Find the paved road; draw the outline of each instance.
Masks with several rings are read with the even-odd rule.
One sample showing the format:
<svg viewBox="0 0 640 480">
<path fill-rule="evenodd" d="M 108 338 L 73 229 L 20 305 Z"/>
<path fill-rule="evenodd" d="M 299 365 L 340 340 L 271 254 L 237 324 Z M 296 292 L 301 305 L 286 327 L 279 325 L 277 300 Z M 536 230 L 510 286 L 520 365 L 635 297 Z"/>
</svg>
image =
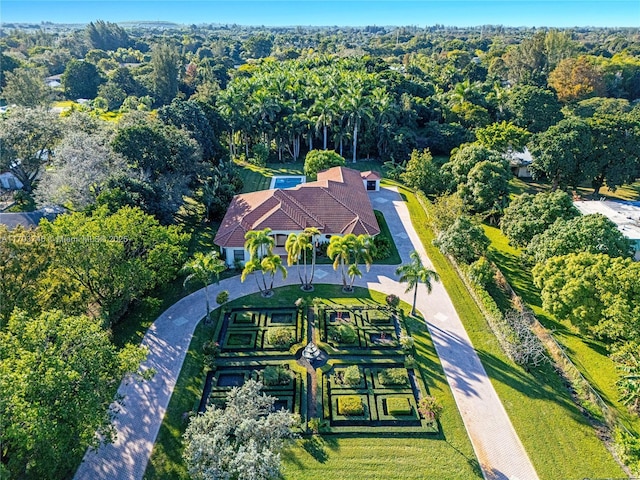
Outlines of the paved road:
<svg viewBox="0 0 640 480">
<path fill-rule="evenodd" d="M 153 446 L 196 326 L 205 314 L 204 288 L 180 300 L 161 315 L 148 330 L 142 342 L 150 352 L 142 368 L 153 368 L 157 373 L 151 381 L 140 383 L 122 383 L 117 392 L 125 398 L 125 405 L 116 417 L 115 424 L 118 435 L 115 443 L 103 446 L 95 452 L 88 451 L 74 478 L 78 480 L 142 480 Z M 480 361 L 444 287 L 436 282 L 430 296 L 423 291 L 418 297 L 417 308 L 424 315 L 446 375 L 486 480 L 538 480 L 537 475 Z M 371 194 L 374 209 L 383 211 L 403 261 L 408 261 L 410 252 L 414 249 L 418 251 L 426 265 L 432 266 L 411 223 L 406 205 L 395 190 L 385 189 Z M 356 285 L 397 295 L 411 304 L 412 294 L 405 294 L 403 285 L 396 282 L 395 266 L 373 266 Z M 238 277 L 232 277 L 209 287 L 212 299 L 219 291 L 228 290 L 232 299 L 256 292 L 255 282 L 241 283 Z M 339 275 L 328 266 L 319 266 L 316 273 L 316 283 L 341 283 Z M 297 275 L 290 275 L 285 284 L 297 284 Z"/>
</svg>

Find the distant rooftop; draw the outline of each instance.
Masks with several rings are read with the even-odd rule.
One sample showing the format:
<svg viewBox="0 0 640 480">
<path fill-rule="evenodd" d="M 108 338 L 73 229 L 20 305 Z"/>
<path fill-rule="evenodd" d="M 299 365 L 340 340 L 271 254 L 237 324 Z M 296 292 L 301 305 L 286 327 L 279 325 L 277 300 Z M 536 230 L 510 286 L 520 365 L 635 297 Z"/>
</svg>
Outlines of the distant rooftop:
<svg viewBox="0 0 640 480">
<path fill-rule="evenodd" d="M 605 216 L 615 223 L 624 236 L 632 240 L 640 241 L 640 202 L 626 202 L 605 200 L 607 201 L 577 201 L 573 203 L 583 215 L 599 213 Z"/>
</svg>

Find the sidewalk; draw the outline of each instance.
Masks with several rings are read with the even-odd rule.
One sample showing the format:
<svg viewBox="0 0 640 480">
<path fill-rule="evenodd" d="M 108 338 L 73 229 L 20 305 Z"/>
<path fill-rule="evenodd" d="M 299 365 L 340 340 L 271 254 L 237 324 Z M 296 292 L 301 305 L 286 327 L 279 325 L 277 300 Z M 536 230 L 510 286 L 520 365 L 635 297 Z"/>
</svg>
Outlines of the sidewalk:
<svg viewBox="0 0 640 480">
<path fill-rule="evenodd" d="M 125 405 L 118 414 L 114 423 L 117 433 L 116 443 L 103 446 L 96 452 L 88 451 L 74 478 L 78 480 L 142 480 L 153 446 L 196 326 L 206 313 L 203 288 L 176 303 L 162 314 L 149 329 L 141 344 L 149 348 L 149 355 L 142 368 L 153 368 L 157 373 L 151 381 L 127 384 L 123 382 L 117 392 L 124 397 Z M 417 307 L 424 315 L 446 375 L 485 477 L 491 480 L 537 480 L 537 475 L 500 401 L 442 284 L 435 282 L 431 296 L 423 292 L 418 297 Z M 407 262 L 412 249 L 418 250 L 426 265 L 431 265 L 410 220 L 408 210 L 397 192 L 386 189 L 371 194 L 373 206 L 384 214 L 403 262 Z M 355 284 L 386 293 L 394 293 L 408 303 L 412 303 L 412 294 L 404 292 L 405 286 L 396 281 L 395 266 L 376 265 Z M 212 299 L 222 290 L 229 290 L 231 300 L 258 291 L 255 282 L 240 283 L 239 277 L 232 277 L 208 288 Z M 340 276 L 327 265 L 316 268 L 316 283 L 341 284 Z M 289 285 L 298 284 L 296 275 L 291 275 L 283 284 Z"/>
</svg>

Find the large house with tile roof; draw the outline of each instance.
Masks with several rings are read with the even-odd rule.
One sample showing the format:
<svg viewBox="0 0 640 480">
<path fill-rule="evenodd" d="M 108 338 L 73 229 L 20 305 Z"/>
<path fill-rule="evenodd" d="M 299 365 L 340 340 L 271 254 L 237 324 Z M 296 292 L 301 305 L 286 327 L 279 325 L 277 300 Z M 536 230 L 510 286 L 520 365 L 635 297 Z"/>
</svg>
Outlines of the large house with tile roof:
<svg viewBox="0 0 640 480">
<path fill-rule="evenodd" d="M 284 254 L 284 246 L 289 233 L 301 233 L 306 228 L 315 226 L 321 233 L 318 242 L 327 242 L 332 235 L 361 234 L 376 235 L 381 232 L 366 190 L 375 190 L 365 184 L 377 175 L 368 172 L 364 172 L 368 178 L 364 178 L 360 172 L 344 167 L 334 167 L 318 173 L 316 181 L 301 184 L 292 188 L 266 190 L 237 195 L 232 200 L 215 238 L 214 243 L 220 247 L 229 266 L 247 261 L 250 255 L 244 248 L 245 234 L 249 231 L 270 228 L 275 241 L 276 251 Z"/>
</svg>

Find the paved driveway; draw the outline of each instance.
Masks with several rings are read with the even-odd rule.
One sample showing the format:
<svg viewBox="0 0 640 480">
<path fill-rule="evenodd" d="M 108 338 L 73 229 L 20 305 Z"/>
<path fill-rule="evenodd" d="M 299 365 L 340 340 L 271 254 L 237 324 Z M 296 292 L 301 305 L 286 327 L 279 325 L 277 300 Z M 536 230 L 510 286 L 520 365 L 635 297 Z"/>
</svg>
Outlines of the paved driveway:
<svg viewBox="0 0 640 480">
<path fill-rule="evenodd" d="M 142 480 L 158 432 L 196 326 L 206 313 L 204 288 L 184 298 L 165 311 L 148 330 L 142 342 L 150 352 L 142 368 L 153 368 L 157 373 L 151 381 L 140 383 L 122 383 L 118 391 L 125 399 L 125 405 L 115 419 L 115 425 L 118 435 L 115 443 L 103 446 L 95 452 L 88 451 L 74 478 L 78 480 Z M 431 296 L 423 290 L 418 296 L 417 308 L 424 316 L 448 381 L 485 477 L 491 480 L 536 480 L 538 477 L 500 401 L 442 284 L 435 282 Z M 390 189 L 370 193 L 374 209 L 383 211 L 403 261 L 407 263 L 411 250 L 418 250 L 425 264 L 433 268 L 411 223 L 407 208 L 397 192 Z M 376 265 L 355 284 L 386 293 L 394 293 L 407 302 L 412 303 L 412 293 L 405 294 L 403 285 L 396 281 L 395 266 Z M 258 291 L 254 281 L 242 284 L 237 276 L 209 287 L 211 299 L 222 290 L 229 290 L 231 300 Z M 317 268 L 316 283 L 341 284 L 340 276 L 328 266 L 321 266 Z M 291 274 L 284 284 L 297 284 L 297 275 Z"/>
</svg>

